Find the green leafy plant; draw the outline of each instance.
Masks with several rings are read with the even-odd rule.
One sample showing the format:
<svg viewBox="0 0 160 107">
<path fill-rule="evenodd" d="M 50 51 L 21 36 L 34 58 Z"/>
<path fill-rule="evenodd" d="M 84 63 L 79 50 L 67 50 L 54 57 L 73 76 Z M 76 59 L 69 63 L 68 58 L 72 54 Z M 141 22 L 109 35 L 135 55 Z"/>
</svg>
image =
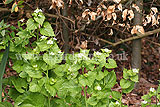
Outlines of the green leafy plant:
<svg viewBox="0 0 160 107">
<path fill-rule="evenodd" d="M 9 42 L 10 38 L 8 29 L 10 26 L 11 25 L 7 25 L 5 22 L 4 24 L 4 20 L 3 19 L 0 23 L 0 52 L 1 50 L 1 49 L 5 49 L 4 53 L 2 52 L 1 56 L 2 54 L 2 61 L 1 58 L 0 59 L 1 60 L 0 65 L 0 103 L 2 100 L 2 82 L 3 76 L 5 69 L 8 57 L 9 51 Z"/>
<path fill-rule="evenodd" d="M 111 51 L 107 49 L 103 49 L 99 52 L 94 51 L 93 55 L 89 50 L 82 50 L 78 53 L 72 54 L 66 54 L 65 57 L 59 48 L 56 41 L 55 35 L 51 26 L 50 23 L 45 20 L 45 17 L 40 9 L 36 9 L 32 15 L 33 17 L 28 20 L 26 24 L 22 22 L 18 22 L 18 33 L 12 39 L 10 45 L 10 53 L 9 57 L 13 60 L 13 69 L 20 75 L 17 77 L 12 77 L 8 78 L 8 82 L 15 87 L 10 87 L 8 95 L 15 101 L 14 106 L 17 107 L 22 107 L 26 106 L 33 107 L 52 107 L 54 106 L 59 107 L 66 106 L 81 107 L 85 106 L 87 107 L 91 106 L 104 107 L 108 106 L 111 107 L 127 107 L 121 103 L 122 94 L 131 92 L 134 87 L 134 83 L 138 82 L 137 69 L 130 70 L 124 69 L 123 74 L 123 79 L 119 82 L 122 89 L 121 93 L 117 91 L 113 91 L 112 88 L 116 83 L 116 75 L 113 69 L 117 67 L 116 63 L 113 59 L 109 58 Z M 24 29 L 22 28 L 23 24 L 24 25 L 28 26 Z M 65 58 L 65 63 L 61 61 Z"/>
<path fill-rule="evenodd" d="M 160 107 L 160 83 L 157 90 L 155 90 L 155 89 L 151 87 L 150 90 L 151 91 L 147 94 L 141 97 L 143 98 L 141 99 L 145 100 L 141 102 L 141 106 L 144 107 L 148 106 L 155 107 Z M 152 104 L 151 101 L 151 99 L 154 95 L 156 98 L 156 104 Z"/>
<path fill-rule="evenodd" d="M 138 75 L 137 75 L 139 71 L 138 69 L 134 69 L 130 70 L 124 69 L 123 72 L 123 79 L 120 80 L 120 85 L 123 90 L 124 93 L 128 93 L 132 91 L 134 87 L 136 81 L 137 83 L 138 81 Z"/>
</svg>

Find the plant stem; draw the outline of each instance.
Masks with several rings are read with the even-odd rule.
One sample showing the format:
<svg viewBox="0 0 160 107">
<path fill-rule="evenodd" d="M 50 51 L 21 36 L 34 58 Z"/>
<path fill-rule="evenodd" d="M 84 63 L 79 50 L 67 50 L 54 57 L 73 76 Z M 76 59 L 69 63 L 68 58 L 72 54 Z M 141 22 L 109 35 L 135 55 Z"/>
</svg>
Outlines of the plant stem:
<svg viewBox="0 0 160 107">
<path fill-rule="evenodd" d="M 48 107 L 50 107 L 50 94 L 48 97 Z M 47 77 L 47 81 L 49 79 L 48 74 L 48 64 L 47 66 L 47 71 L 46 75 Z"/>
<path fill-rule="evenodd" d="M 156 106 L 158 107 L 157 104 L 157 95 L 158 97 L 157 93 L 157 89 L 156 91 Z"/>
<path fill-rule="evenodd" d="M 39 39 L 39 29 L 37 29 L 37 42 Z"/>
<path fill-rule="evenodd" d="M 120 103 L 120 107 L 122 107 L 122 91 L 121 94 Z"/>
<path fill-rule="evenodd" d="M 86 107 L 88 107 L 86 96 L 86 90 L 84 86 L 84 91 L 85 99 Z"/>
<path fill-rule="evenodd" d="M 48 107 L 50 107 L 50 97 L 48 95 Z"/>
</svg>

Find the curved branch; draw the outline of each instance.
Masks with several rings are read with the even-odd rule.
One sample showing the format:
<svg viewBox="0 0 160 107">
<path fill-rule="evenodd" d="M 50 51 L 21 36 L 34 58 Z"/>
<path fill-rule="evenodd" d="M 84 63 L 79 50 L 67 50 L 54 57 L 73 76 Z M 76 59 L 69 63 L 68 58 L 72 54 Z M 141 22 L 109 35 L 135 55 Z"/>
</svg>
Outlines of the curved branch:
<svg viewBox="0 0 160 107">
<path fill-rule="evenodd" d="M 160 28 L 158 29 L 154 29 L 156 30 L 149 31 L 144 34 L 137 33 L 137 36 L 135 36 L 122 40 L 122 38 L 119 42 L 113 43 L 109 41 L 103 39 L 96 36 L 90 35 L 82 32 L 82 34 L 86 36 L 90 36 L 94 37 L 99 40 L 103 42 L 107 43 L 113 46 L 116 46 L 123 43 L 134 40 L 146 37 L 153 34 L 160 32 Z"/>
<path fill-rule="evenodd" d="M 120 42 L 113 43 L 113 46 L 116 46 L 122 43 L 134 40 L 146 37 L 153 34 L 160 32 L 160 28 L 158 29 L 154 29 L 156 30 L 149 31 L 143 34 L 137 33 L 137 36 L 135 36 L 128 38 L 124 40 L 118 41 Z"/>
<path fill-rule="evenodd" d="M 71 19 L 67 17 L 60 15 L 56 15 L 47 13 L 43 13 L 47 16 L 50 17 L 57 18 L 61 17 L 73 23 L 74 25 L 75 23 L 76 22 Z M 5 8 L 0 8 L 0 12 L 11 12 L 11 9 Z M 25 12 L 33 13 L 32 12 L 34 11 L 32 10 L 25 10 Z"/>
</svg>

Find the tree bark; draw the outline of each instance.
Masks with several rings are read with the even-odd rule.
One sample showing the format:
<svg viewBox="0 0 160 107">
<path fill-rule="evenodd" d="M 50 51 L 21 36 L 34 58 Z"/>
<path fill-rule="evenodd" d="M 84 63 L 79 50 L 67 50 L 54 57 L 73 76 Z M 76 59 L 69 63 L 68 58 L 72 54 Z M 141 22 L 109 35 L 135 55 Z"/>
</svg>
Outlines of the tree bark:
<svg viewBox="0 0 160 107">
<path fill-rule="evenodd" d="M 136 39 L 138 40 L 133 40 L 132 43 L 132 54 L 131 65 L 132 69 L 136 68 L 137 70 L 138 68 L 140 73 L 141 67 L 141 39 Z M 136 5 L 139 7 L 140 11 L 139 13 L 136 9 L 135 11 L 134 14 L 135 12 L 134 25 L 141 25 L 142 23 L 142 14 L 143 4 L 143 0 L 135 0 Z M 139 87 L 138 83 L 136 83 L 135 86 L 136 89 L 140 88 Z"/>
<path fill-rule="evenodd" d="M 62 32 L 63 32 L 63 38 L 64 38 L 64 42 L 66 42 L 64 43 L 64 47 L 63 47 L 64 48 L 64 53 L 69 53 L 69 31 L 68 30 L 69 30 L 66 25 L 67 24 L 67 20 L 65 18 L 62 26 L 63 26 Z M 63 0 L 64 1 L 64 9 L 62 10 L 62 15 L 66 17 L 68 16 L 68 13 L 67 13 L 67 0 Z M 64 23 L 64 22 L 66 22 Z M 66 24 L 65 23 L 66 23 Z"/>
</svg>

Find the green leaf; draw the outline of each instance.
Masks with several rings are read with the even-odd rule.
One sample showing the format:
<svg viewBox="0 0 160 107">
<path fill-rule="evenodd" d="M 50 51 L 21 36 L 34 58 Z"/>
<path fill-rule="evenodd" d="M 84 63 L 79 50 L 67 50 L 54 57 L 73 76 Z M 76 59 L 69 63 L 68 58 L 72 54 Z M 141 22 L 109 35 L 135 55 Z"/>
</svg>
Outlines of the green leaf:
<svg viewBox="0 0 160 107">
<path fill-rule="evenodd" d="M 19 107 L 37 107 L 31 104 L 23 104 Z"/>
<path fill-rule="evenodd" d="M 25 30 L 21 31 L 20 31 L 15 35 L 19 35 L 20 38 L 30 38 L 31 37 L 29 31 Z"/>
<path fill-rule="evenodd" d="M 14 107 L 27 107 L 27 105 L 30 107 L 45 107 L 46 101 L 46 100 L 45 96 L 39 93 L 35 93 L 27 92 L 23 94 L 18 97 L 17 98 L 14 105 L 16 106 Z"/>
<path fill-rule="evenodd" d="M 40 32 L 42 35 L 49 36 L 55 36 L 55 35 L 51 26 L 49 22 L 44 22 L 43 27 L 44 28 L 40 28 Z"/>
<path fill-rule="evenodd" d="M 88 81 L 83 75 L 79 75 L 81 76 L 78 78 L 80 84 L 85 87 L 88 83 Z"/>
<path fill-rule="evenodd" d="M 134 82 L 138 82 L 138 75 L 137 75 L 130 77 L 130 79 Z"/>
<path fill-rule="evenodd" d="M 122 90 L 123 93 L 130 93 L 134 88 L 135 83 L 133 82 L 132 81 L 130 87 L 127 88 Z"/>
<path fill-rule="evenodd" d="M 88 83 L 87 84 L 88 86 L 92 86 L 96 78 L 96 73 L 92 71 L 89 71 L 88 74 L 88 78 L 87 76 Z"/>
<path fill-rule="evenodd" d="M 144 96 L 140 97 L 146 101 L 147 101 L 151 98 L 150 97 L 147 93 L 146 95 L 142 95 Z"/>
<path fill-rule="evenodd" d="M 41 88 L 45 83 L 46 81 L 46 77 L 41 78 L 39 81 L 38 79 L 38 84 Z"/>
<path fill-rule="evenodd" d="M 15 102 L 16 99 L 20 94 L 15 88 L 10 88 L 8 94 Z"/>
<path fill-rule="evenodd" d="M 36 42 L 36 43 L 38 46 L 40 50 L 41 51 L 45 51 L 49 49 L 50 47 L 51 46 L 47 44 L 47 41 L 39 41 L 41 42 Z"/>
<path fill-rule="evenodd" d="M 34 18 L 34 20 L 42 26 L 43 23 L 45 19 L 45 15 L 44 17 L 43 13 L 39 13 L 37 17 L 36 15 Z"/>
<path fill-rule="evenodd" d="M 50 93 L 50 95 L 54 97 L 56 95 L 56 91 L 54 86 L 49 84 L 50 83 L 46 83 L 45 85 L 45 89 Z"/>
<path fill-rule="evenodd" d="M 82 86 L 84 86 L 88 85 L 90 88 L 92 86 L 96 78 L 96 72 L 90 71 L 89 72 L 84 74 L 85 75 L 82 75 L 78 78 L 79 82 Z"/>
<path fill-rule="evenodd" d="M 5 46 L 0 46 L 0 50 L 3 49 L 5 49 Z M 0 55 L 0 61 L 2 58 L 2 52 Z"/>
<path fill-rule="evenodd" d="M 24 93 L 26 88 L 27 88 L 27 83 L 25 79 L 13 77 L 11 80 L 17 91 L 21 93 Z"/>
<path fill-rule="evenodd" d="M 106 63 L 105 67 L 109 69 L 114 68 L 118 67 L 117 66 L 116 62 L 112 59 L 110 57 L 107 61 L 109 62 L 107 63 Z"/>
<path fill-rule="evenodd" d="M 0 28 L 2 28 L 4 24 L 4 20 L 3 19 L 0 23 Z"/>
<path fill-rule="evenodd" d="M 23 2 L 24 4 L 24 1 L 20 0 L 19 2 L 18 0 L 18 5 L 22 5 Z"/>
<path fill-rule="evenodd" d="M 3 55 L 2 60 L 0 66 L 0 82 L 1 84 L 1 80 L 2 80 L 5 69 L 8 57 L 9 51 L 9 45 L 8 48 L 7 46 Z"/>
<path fill-rule="evenodd" d="M 43 60 L 48 64 L 51 66 L 55 65 L 57 63 L 61 63 L 62 59 L 62 54 L 56 55 L 50 55 L 46 53 L 43 55 Z"/>
<path fill-rule="evenodd" d="M 24 65 L 23 69 L 24 67 L 23 72 L 26 72 L 30 77 L 35 78 L 41 78 L 42 76 L 42 72 L 38 70 L 36 70 L 32 67 L 28 65 Z"/>
<path fill-rule="evenodd" d="M 54 70 L 55 74 L 58 76 L 62 77 L 64 74 L 64 70 L 63 70 L 65 66 L 66 65 L 57 65 L 55 69 Z"/>
<path fill-rule="evenodd" d="M 1 33 L 2 36 L 5 36 L 5 30 L 2 30 Z"/>
<path fill-rule="evenodd" d="M 102 71 L 98 71 L 97 74 L 96 79 L 99 80 L 103 79 L 105 75 L 104 74 Z"/>
<path fill-rule="evenodd" d="M 87 103 L 93 106 L 95 106 L 98 102 L 99 101 L 95 98 L 97 97 L 90 97 L 87 101 Z"/>
<path fill-rule="evenodd" d="M 8 4 L 12 2 L 14 0 L 5 0 L 4 3 L 4 4 Z"/>
<path fill-rule="evenodd" d="M 123 79 L 120 80 L 120 85 L 122 89 L 124 89 L 128 88 L 132 85 L 132 81 L 127 80 Z"/>
<path fill-rule="evenodd" d="M 105 88 L 112 88 L 116 83 L 116 75 L 114 71 L 111 71 L 111 73 L 110 71 L 106 77 L 104 77 L 104 81 L 106 85 L 105 84 Z"/>
<path fill-rule="evenodd" d="M 25 60 L 29 60 L 34 59 L 34 54 L 29 52 L 27 54 L 24 52 L 23 54 L 22 52 L 22 56 Z"/>
<path fill-rule="evenodd" d="M 13 105 L 11 103 L 7 102 L 0 102 L 0 107 L 13 107 Z"/>
<path fill-rule="evenodd" d="M 99 91 L 96 93 L 97 99 L 100 99 L 107 98 L 106 95 L 106 91 Z"/>
<path fill-rule="evenodd" d="M 16 13 L 18 10 L 17 3 L 15 2 L 12 6 L 11 13 L 15 11 Z"/>
<path fill-rule="evenodd" d="M 22 78 L 26 78 L 29 77 L 27 73 L 26 72 L 22 72 L 18 75 Z"/>
<path fill-rule="evenodd" d="M 62 83 L 63 84 L 65 80 L 64 79 L 60 79 L 60 77 L 54 85 L 54 87 L 58 90 L 63 87 L 65 86 L 63 85 L 62 87 Z"/>
<path fill-rule="evenodd" d="M 112 91 L 112 98 L 118 101 L 118 99 L 119 101 L 122 96 L 121 93 L 116 91 Z"/>
<path fill-rule="evenodd" d="M 38 25 L 38 23 L 34 22 L 35 21 L 31 18 L 29 19 L 28 20 L 26 24 L 27 24 L 27 29 L 29 30 L 33 30 L 37 29 Z"/>
<path fill-rule="evenodd" d="M 37 83 L 36 81 L 32 81 L 29 86 L 29 91 L 34 92 L 38 92 L 42 89 L 41 88 Z"/>
<path fill-rule="evenodd" d="M 2 80 L 5 69 L 8 57 L 9 51 L 9 47 L 10 46 L 6 47 L 5 52 L 4 52 L 0 66 L 0 103 L 2 99 Z"/>
<path fill-rule="evenodd" d="M 116 107 L 114 103 L 112 101 L 109 105 L 109 107 Z"/>
<path fill-rule="evenodd" d="M 123 73 L 123 78 L 125 79 L 129 79 L 129 77 L 128 70 L 124 68 Z"/>
<path fill-rule="evenodd" d="M 160 83 L 157 90 L 157 93 L 160 93 Z"/>
</svg>

